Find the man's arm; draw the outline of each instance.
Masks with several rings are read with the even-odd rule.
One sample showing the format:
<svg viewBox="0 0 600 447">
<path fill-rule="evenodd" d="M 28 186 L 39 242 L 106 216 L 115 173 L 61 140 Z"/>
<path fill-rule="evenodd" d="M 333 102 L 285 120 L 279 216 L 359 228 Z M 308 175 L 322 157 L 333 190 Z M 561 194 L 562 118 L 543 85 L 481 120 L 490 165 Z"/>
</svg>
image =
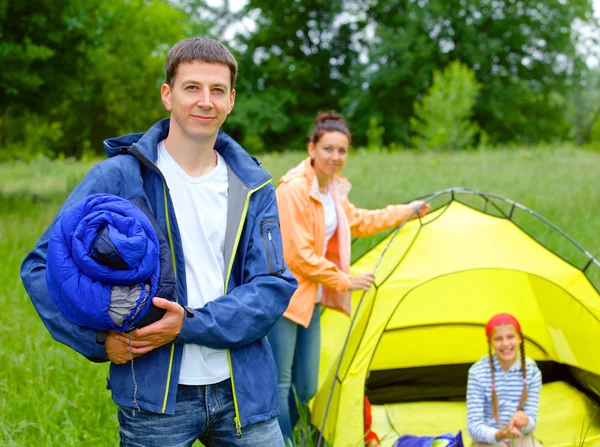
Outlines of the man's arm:
<svg viewBox="0 0 600 447">
<path fill-rule="evenodd" d="M 66 200 L 51 224 L 41 237 L 34 248 L 25 258 L 21 266 L 21 276 L 25 289 L 30 297 L 32 302 L 42 321 L 54 339 L 68 346 L 92 360 L 97 361 L 105 361 L 107 358 L 102 338 L 104 334 L 97 331 L 78 326 L 63 316 L 54 303 L 49 293 L 46 281 L 46 258 L 48 243 L 51 233 L 57 221 L 62 215 L 64 210 L 87 196 L 101 192 L 107 192 L 107 186 L 99 168 L 95 165 L 82 181 Z"/>
</svg>

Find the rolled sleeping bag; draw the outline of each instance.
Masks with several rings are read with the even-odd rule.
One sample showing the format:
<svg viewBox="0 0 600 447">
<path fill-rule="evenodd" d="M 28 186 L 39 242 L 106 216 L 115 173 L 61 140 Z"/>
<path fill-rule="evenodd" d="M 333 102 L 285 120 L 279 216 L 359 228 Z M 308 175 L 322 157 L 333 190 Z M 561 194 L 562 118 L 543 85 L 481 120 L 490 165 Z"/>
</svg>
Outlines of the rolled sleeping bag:
<svg viewBox="0 0 600 447">
<path fill-rule="evenodd" d="M 96 194 L 85 198 L 67 209 L 55 225 L 48 244 L 46 278 L 50 295 L 62 314 L 77 325 L 97 330 L 112 330 L 123 332 L 149 324 L 159 319 L 166 312 L 151 305 L 158 287 L 161 271 L 159 238 L 148 216 L 139 208 L 128 200 L 109 194 Z"/>
</svg>

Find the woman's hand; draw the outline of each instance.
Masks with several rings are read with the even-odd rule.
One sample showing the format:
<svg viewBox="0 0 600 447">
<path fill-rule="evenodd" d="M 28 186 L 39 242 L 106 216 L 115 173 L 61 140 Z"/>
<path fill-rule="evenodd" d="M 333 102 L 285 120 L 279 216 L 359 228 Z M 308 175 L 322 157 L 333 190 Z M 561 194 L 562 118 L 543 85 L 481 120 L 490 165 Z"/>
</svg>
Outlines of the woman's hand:
<svg viewBox="0 0 600 447">
<path fill-rule="evenodd" d="M 516 411 L 518 412 L 515 412 L 511 419 L 511 421 L 516 428 L 520 430 L 521 430 L 527 425 L 529 421 L 528 416 L 525 412 L 521 411 Z"/>
<path fill-rule="evenodd" d="M 375 277 L 373 273 L 361 273 L 350 278 L 350 290 L 361 290 L 368 291 L 374 283 Z"/>
<path fill-rule="evenodd" d="M 409 205 L 412 209 L 417 210 L 418 210 L 418 213 L 417 213 L 419 217 L 424 217 L 429 211 L 431 207 L 429 203 L 425 203 L 424 201 L 420 200 L 415 200 L 411 202 L 410 201 Z M 416 217 L 416 215 L 412 218 Z"/>
<path fill-rule="evenodd" d="M 381 447 L 380 443 L 375 439 L 371 439 L 364 445 L 367 447 Z"/>
</svg>

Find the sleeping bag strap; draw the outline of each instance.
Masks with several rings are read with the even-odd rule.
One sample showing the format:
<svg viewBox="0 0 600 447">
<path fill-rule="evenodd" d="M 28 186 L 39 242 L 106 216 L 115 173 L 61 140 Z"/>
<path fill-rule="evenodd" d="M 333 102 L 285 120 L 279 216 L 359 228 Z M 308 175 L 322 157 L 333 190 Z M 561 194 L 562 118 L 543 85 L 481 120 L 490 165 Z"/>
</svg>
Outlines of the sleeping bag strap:
<svg viewBox="0 0 600 447">
<path fill-rule="evenodd" d="M 139 405 L 137 401 L 137 389 L 138 387 L 136 379 L 134 367 L 133 350 L 131 335 L 131 332 L 127 332 L 129 341 L 129 345 L 130 359 L 132 375 L 132 379 L 134 387 L 133 402 L 133 403 L 135 407 L 139 412 L 140 408 Z"/>
</svg>

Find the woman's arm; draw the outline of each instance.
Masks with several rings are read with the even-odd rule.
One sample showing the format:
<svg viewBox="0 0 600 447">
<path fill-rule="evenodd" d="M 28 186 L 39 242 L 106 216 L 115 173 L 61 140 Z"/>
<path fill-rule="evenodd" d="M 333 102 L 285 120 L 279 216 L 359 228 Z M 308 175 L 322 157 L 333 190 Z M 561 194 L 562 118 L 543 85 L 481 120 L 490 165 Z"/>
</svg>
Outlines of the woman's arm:
<svg viewBox="0 0 600 447">
<path fill-rule="evenodd" d="M 411 215 L 415 209 L 419 209 L 418 214 L 422 217 L 429 211 L 430 205 L 420 201 L 414 201 L 408 204 L 390 205 L 383 209 L 371 210 L 356 208 L 346 197 L 342 204 L 347 215 L 353 237 L 362 237 L 369 236 L 388 229 L 396 227 Z M 413 213 L 413 218 L 417 217 L 417 213 Z"/>
<path fill-rule="evenodd" d="M 312 225 L 307 215 L 310 205 L 310 198 L 302 188 L 295 187 L 294 183 L 284 183 L 277 188 L 276 193 L 279 211 L 285 261 L 295 275 L 299 275 L 326 286 L 339 291 L 347 291 L 350 287 L 350 276 L 338 269 L 334 263 L 328 260 L 321 254 L 315 252 L 315 238 Z"/>
</svg>

